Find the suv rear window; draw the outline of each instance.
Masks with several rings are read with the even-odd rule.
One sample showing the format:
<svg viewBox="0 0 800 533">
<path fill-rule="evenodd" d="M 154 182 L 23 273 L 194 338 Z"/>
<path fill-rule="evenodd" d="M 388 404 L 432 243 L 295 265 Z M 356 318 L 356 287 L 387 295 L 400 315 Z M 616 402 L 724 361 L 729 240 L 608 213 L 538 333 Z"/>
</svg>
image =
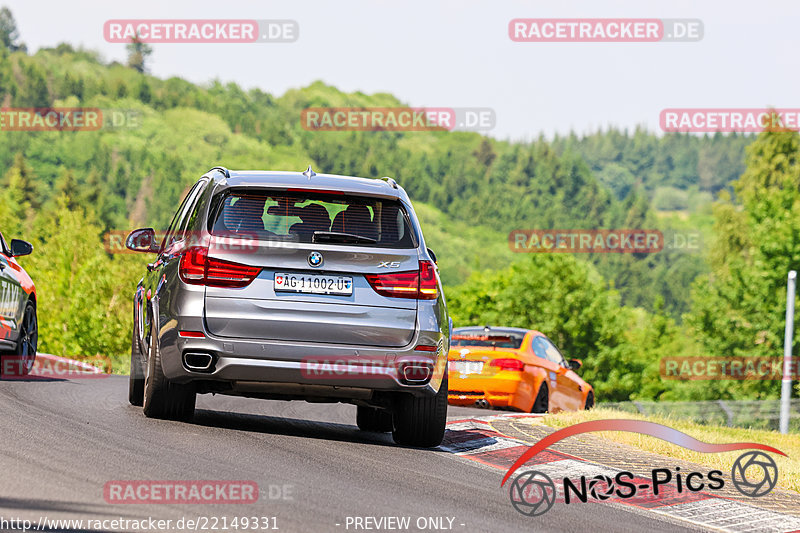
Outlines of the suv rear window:
<svg viewBox="0 0 800 533">
<path fill-rule="evenodd" d="M 451 347 L 466 346 L 490 347 L 519 349 L 526 333 L 514 331 L 493 329 L 489 331 L 483 328 L 476 328 L 474 329 L 454 329 L 452 336 Z"/>
<path fill-rule="evenodd" d="M 416 246 L 408 215 L 400 201 L 333 193 L 234 190 L 223 194 L 217 204 L 211 230 L 214 235 L 227 236 L 238 236 L 263 240 L 387 247 L 396 248 L 412 248 Z"/>
</svg>

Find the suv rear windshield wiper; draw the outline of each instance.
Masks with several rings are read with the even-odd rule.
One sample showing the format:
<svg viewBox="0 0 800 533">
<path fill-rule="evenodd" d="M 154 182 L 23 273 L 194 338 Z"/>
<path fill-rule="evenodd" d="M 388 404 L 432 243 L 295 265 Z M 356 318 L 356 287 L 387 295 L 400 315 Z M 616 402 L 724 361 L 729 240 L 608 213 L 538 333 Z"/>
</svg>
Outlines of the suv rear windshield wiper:
<svg viewBox="0 0 800 533">
<path fill-rule="evenodd" d="M 376 239 L 371 238 L 355 234 L 348 233 L 332 232 L 316 231 L 313 235 L 312 242 L 317 243 L 344 243 L 373 244 L 378 243 Z"/>
</svg>

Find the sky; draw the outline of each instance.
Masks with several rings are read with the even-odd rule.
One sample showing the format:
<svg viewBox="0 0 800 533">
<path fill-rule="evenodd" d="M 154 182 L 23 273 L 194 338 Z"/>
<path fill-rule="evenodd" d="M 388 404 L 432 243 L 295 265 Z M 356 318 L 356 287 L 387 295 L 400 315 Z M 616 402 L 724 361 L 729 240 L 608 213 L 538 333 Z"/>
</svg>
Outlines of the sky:
<svg viewBox="0 0 800 533">
<path fill-rule="evenodd" d="M 246 88 L 258 87 L 274 95 L 321 80 L 346 92 L 391 93 L 410 106 L 493 108 L 497 122 L 490 134 L 500 139 L 529 140 L 542 135 L 585 133 L 611 127 L 632 129 L 639 125 L 659 133 L 659 113 L 666 108 L 800 108 L 800 54 L 800 1 L 644 1 L 440 0 L 372 1 L 170 0 L 40 2 L 36 0 L 0 0 L 13 11 L 22 39 L 31 51 L 65 42 L 100 51 L 104 60 L 126 60 L 125 45 L 104 41 L 103 23 L 110 19 L 291 19 L 299 24 L 299 39 L 291 43 L 154 44 L 149 73 L 159 77 L 178 76 L 200 84 L 215 79 L 235 82 Z M 597 43 L 513 43 L 508 34 L 509 21 L 518 18 L 689 18 L 703 20 L 704 38 L 697 42 Z"/>
</svg>

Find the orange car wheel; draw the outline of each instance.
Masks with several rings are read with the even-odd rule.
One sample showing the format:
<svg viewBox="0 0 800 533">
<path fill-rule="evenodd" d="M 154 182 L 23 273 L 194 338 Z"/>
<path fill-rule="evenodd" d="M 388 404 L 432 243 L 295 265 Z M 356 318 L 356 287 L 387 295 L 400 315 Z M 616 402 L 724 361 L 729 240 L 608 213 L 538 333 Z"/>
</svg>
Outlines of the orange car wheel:
<svg viewBox="0 0 800 533">
<path fill-rule="evenodd" d="M 588 395 L 587 396 L 584 408 L 586 410 L 588 410 L 594 407 L 594 402 L 595 404 L 593 391 L 589 391 Z"/>
<path fill-rule="evenodd" d="M 549 406 L 549 394 L 547 385 L 544 382 L 540 385 L 539 390 L 533 405 L 531 413 L 547 413 Z"/>
</svg>

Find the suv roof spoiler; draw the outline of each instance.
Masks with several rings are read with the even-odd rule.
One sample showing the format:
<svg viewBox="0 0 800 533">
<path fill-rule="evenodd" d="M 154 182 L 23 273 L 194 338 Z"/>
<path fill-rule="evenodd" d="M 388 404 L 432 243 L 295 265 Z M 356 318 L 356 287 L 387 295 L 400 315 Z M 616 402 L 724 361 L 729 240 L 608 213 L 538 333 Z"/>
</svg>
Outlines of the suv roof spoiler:
<svg viewBox="0 0 800 533">
<path fill-rule="evenodd" d="M 225 177 L 225 178 L 229 179 L 230 177 L 230 173 L 228 169 L 222 166 L 215 166 L 208 171 L 210 172 L 216 170 L 220 171 Z"/>
</svg>

